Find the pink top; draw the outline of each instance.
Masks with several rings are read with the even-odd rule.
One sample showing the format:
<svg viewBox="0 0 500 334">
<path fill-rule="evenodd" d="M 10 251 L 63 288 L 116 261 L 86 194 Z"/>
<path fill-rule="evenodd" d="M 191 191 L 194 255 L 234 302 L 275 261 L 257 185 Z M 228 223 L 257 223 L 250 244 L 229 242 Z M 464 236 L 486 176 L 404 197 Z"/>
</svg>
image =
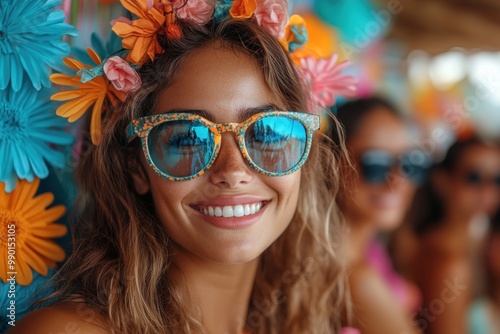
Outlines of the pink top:
<svg viewBox="0 0 500 334">
<path fill-rule="evenodd" d="M 416 311 L 419 307 L 421 303 L 421 297 L 417 288 L 394 271 L 391 260 L 385 249 L 381 243 L 375 240 L 373 240 L 369 246 L 367 252 L 366 257 L 369 264 L 383 279 L 387 284 L 400 304 L 404 306 L 409 313 Z"/>
</svg>

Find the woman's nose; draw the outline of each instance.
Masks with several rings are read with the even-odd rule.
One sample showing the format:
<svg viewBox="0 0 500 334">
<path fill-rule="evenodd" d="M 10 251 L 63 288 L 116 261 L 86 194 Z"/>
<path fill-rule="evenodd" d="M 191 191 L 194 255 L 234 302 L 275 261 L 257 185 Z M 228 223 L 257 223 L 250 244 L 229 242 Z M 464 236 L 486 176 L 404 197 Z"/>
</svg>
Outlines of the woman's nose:
<svg viewBox="0 0 500 334">
<path fill-rule="evenodd" d="M 210 181 L 214 184 L 226 188 L 235 188 L 248 183 L 252 180 L 253 172 L 244 159 L 237 142 L 234 133 L 224 133 L 222 136 L 222 142 L 219 154 L 214 163 L 210 169 Z"/>
</svg>

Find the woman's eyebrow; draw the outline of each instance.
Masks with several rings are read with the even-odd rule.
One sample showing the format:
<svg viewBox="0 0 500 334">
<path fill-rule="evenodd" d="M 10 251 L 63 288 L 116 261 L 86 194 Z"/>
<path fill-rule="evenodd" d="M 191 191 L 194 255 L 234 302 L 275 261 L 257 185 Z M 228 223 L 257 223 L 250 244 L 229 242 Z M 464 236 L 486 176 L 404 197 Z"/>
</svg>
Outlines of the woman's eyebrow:
<svg viewBox="0 0 500 334">
<path fill-rule="evenodd" d="M 202 117 L 211 121 L 214 121 L 214 118 L 212 114 L 205 110 L 201 109 L 171 109 L 164 112 L 165 113 L 189 113 L 198 115 Z"/>
<path fill-rule="evenodd" d="M 237 110 L 238 118 L 241 123 L 246 120 L 255 114 L 267 111 L 278 111 L 283 109 L 274 104 L 267 104 L 261 106 Z M 201 109 L 172 109 L 163 113 L 190 113 L 198 115 L 210 121 L 214 122 L 215 118 L 209 111 Z"/>
<path fill-rule="evenodd" d="M 274 104 L 267 104 L 261 106 L 250 108 L 242 109 L 238 111 L 238 114 L 240 122 L 242 122 L 246 120 L 255 114 L 267 111 L 278 111 L 283 109 Z"/>
</svg>

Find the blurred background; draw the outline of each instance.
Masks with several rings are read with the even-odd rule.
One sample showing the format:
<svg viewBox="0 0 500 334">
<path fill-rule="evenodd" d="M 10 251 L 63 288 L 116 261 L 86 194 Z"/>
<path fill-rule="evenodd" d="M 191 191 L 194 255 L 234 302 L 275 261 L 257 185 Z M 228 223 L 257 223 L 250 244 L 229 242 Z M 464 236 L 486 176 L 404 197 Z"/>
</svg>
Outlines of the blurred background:
<svg viewBox="0 0 500 334">
<path fill-rule="evenodd" d="M 379 92 L 394 101 L 403 111 L 412 115 L 431 137 L 434 129 L 438 127 L 450 134 L 437 143 L 437 149 L 448 146 L 455 136 L 468 136 L 473 130 L 486 138 L 495 139 L 500 138 L 500 52 L 500 40 L 496 37 L 500 29 L 500 2 L 492 0 L 424 0 L 420 1 L 402 0 L 355 0 L 347 1 L 325 0 L 295 2 L 302 12 L 308 13 L 310 34 L 323 34 L 317 46 L 327 48 L 327 40 L 332 41 L 330 48 L 353 63 L 352 70 L 361 81 L 359 94 L 364 97 Z"/>
</svg>

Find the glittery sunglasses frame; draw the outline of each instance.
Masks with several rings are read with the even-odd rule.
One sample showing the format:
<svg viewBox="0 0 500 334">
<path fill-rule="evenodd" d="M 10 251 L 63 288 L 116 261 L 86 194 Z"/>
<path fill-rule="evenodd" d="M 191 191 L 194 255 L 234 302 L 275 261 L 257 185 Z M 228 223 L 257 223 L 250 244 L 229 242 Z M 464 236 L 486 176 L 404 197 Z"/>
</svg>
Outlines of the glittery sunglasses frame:
<svg viewBox="0 0 500 334">
<path fill-rule="evenodd" d="M 241 123 L 215 123 L 210 121 L 203 117 L 193 113 L 170 113 L 151 115 L 134 120 L 130 122 L 126 129 L 126 135 L 130 144 L 137 137 L 141 138 L 141 142 L 144 155 L 149 166 L 159 175 L 171 181 L 184 181 L 192 179 L 202 175 L 213 165 L 220 151 L 222 133 L 227 132 L 234 132 L 236 135 L 238 146 L 246 162 L 253 168 L 260 173 L 270 176 L 283 176 L 295 172 L 303 166 L 307 159 L 311 148 L 313 135 L 320 127 L 320 116 L 301 112 L 291 111 L 266 111 L 253 115 Z M 173 176 L 166 173 L 157 167 L 151 158 L 148 143 L 148 137 L 152 129 L 161 124 L 170 121 L 195 121 L 202 125 L 206 126 L 214 135 L 214 142 L 212 156 L 211 160 L 206 164 L 204 168 L 194 174 L 186 176 Z M 263 169 L 254 163 L 249 156 L 245 143 L 245 133 L 249 126 L 259 120 L 272 117 L 284 117 L 295 120 L 302 124 L 306 131 L 306 144 L 304 152 L 301 158 L 294 167 L 284 172 L 270 172 Z"/>
</svg>

